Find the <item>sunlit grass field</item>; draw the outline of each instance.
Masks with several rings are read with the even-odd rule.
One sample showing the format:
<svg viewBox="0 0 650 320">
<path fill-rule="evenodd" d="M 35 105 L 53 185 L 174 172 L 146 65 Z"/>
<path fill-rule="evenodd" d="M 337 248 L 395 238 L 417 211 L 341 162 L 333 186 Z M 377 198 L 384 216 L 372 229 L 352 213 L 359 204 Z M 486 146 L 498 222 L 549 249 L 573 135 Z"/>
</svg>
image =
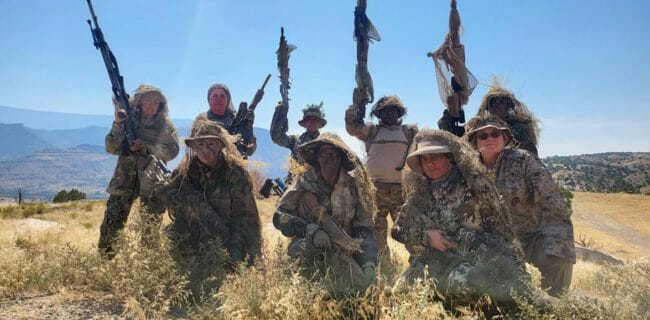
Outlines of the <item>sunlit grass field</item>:
<svg viewBox="0 0 650 320">
<path fill-rule="evenodd" d="M 277 198 L 257 201 L 261 213 L 265 246 L 265 259 L 252 268 L 241 267 L 238 272 L 227 277 L 216 275 L 222 282 L 219 292 L 203 292 L 200 301 L 190 299 L 189 276 L 178 269 L 165 240 L 158 249 L 143 248 L 138 239 L 140 225 L 134 208 L 123 238 L 122 249 L 116 258 L 109 262 L 99 259 L 96 253 L 96 243 L 105 205 L 105 201 L 85 201 L 62 204 L 31 204 L 22 209 L 5 202 L 0 207 L 0 319 L 18 319 L 63 318 L 71 300 L 80 311 L 74 315 L 83 318 L 116 318 L 271 319 L 425 319 L 457 318 L 468 319 L 499 317 L 527 319 L 649 319 L 650 313 L 650 246 L 642 237 L 650 237 L 650 196 L 617 194 L 573 193 L 573 219 L 576 234 L 591 245 L 615 255 L 627 263 L 623 266 L 603 266 L 579 261 L 575 267 L 571 292 L 552 308 L 543 310 L 522 301 L 517 311 L 485 313 L 479 308 L 444 309 L 433 283 L 423 282 L 403 293 L 392 293 L 390 289 L 396 277 L 406 268 L 408 253 L 397 243 L 389 239 L 393 259 L 392 268 L 383 271 L 376 286 L 357 296 L 331 297 L 321 282 L 303 278 L 284 255 L 286 241 L 272 225 L 271 220 Z M 531 267 L 534 281 L 538 281 L 540 275 Z"/>
</svg>

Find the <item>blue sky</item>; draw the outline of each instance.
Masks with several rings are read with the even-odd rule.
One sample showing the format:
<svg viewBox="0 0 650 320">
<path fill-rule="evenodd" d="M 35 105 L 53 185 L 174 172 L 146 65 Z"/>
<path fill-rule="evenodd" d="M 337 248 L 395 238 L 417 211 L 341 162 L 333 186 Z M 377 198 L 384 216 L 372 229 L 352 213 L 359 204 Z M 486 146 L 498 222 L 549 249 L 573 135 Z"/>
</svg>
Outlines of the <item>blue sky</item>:
<svg viewBox="0 0 650 320">
<path fill-rule="evenodd" d="M 274 75 L 256 114 L 256 126 L 268 128 L 273 110 L 279 97 L 275 51 L 277 47 L 280 27 L 284 26 L 288 41 L 298 47 L 289 60 L 293 85 L 291 92 L 290 132 L 298 132 L 300 111 L 306 104 L 324 101 L 330 130 L 344 133 L 343 112 L 349 103 L 354 82 L 355 44 L 352 39 L 354 0 L 313 0 L 195 1 L 95 0 L 94 6 L 106 38 L 117 58 L 129 92 L 143 82 L 159 86 L 170 99 L 170 114 L 176 118 L 190 118 L 207 109 L 206 90 L 212 83 L 221 82 L 230 86 L 235 101 L 250 100 L 267 73 Z M 650 82 L 650 1 L 600 1 L 556 0 L 480 1 L 458 0 L 464 31 L 462 40 L 466 47 L 467 65 L 482 84 L 475 90 L 466 109 L 468 115 L 474 114 L 492 76 L 497 76 L 541 119 L 542 135 L 539 149 L 542 156 L 618 151 L 650 151 L 647 126 L 649 120 Z M 93 46 L 86 19 L 90 16 L 85 0 L 49 1 L 0 0 L 0 105 L 51 111 L 94 114 L 111 114 L 110 85 L 99 53 Z M 405 122 L 434 127 L 443 110 L 436 87 L 433 63 L 425 54 L 438 47 L 447 30 L 449 0 L 426 1 L 420 0 L 383 1 L 369 0 L 367 12 L 383 39 L 370 47 L 369 67 L 374 80 L 376 95 L 398 94 L 410 110 Z"/>
</svg>

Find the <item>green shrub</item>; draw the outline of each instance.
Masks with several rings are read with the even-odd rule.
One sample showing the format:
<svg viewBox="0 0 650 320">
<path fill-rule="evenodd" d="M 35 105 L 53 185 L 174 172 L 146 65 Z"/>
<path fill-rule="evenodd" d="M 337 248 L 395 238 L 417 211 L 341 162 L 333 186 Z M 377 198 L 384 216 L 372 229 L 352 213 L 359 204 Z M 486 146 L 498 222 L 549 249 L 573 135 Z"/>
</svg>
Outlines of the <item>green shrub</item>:
<svg viewBox="0 0 650 320">
<path fill-rule="evenodd" d="M 58 192 L 55 196 L 52 201 L 55 203 L 60 203 L 70 201 L 74 201 L 79 200 L 86 199 L 86 194 L 74 188 L 69 191 L 69 192 L 65 190 L 65 189 Z"/>
</svg>

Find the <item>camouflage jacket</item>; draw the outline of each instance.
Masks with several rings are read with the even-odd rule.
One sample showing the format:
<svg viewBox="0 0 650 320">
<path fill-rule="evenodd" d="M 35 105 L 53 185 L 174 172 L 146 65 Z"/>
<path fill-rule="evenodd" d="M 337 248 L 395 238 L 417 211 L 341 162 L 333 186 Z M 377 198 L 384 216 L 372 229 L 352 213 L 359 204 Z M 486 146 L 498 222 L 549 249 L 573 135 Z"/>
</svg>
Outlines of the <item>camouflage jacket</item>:
<svg viewBox="0 0 650 320">
<path fill-rule="evenodd" d="M 136 138 L 142 140 L 144 145 L 143 151 L 136 153 L 130 152 L 124 142 L 126 135 L 123 124 L 114 123 L 110 131 L 105 138 L 105 148 L 107 152 L 119 156 L 114 174 L 107 189 L 108 194 L 119 196 L 127 196 L 140 194 L 136 189 L 144 175 L 142 174 L 151 160 L 151 155 L 162 161 L 167 162 L 175 158 L 179 151 L 179 145 L 176 130 L 171 122 L 163 114 L 159 114 L 151 119 L 142 118 L 136 121 L 135 130 Z M 139 118 L 137 112 L 135 116 Z"/>
<path fill-rule="evenodd" d="M 240 153 L 244 157 L 251 156 L 255 151 L 257 146 L 253 128 L 253 118 L 252 120 L 253 115 L 250 115 L 250 121 L 246 122 L 241 134 L 241 137 L 237 140 L 235 144 Z M 194 121 L 193 126 L 200 119 L 208 119 L 218 123 L 232 135 L 234 135 L 236 128 L 233 127 L 233 123 L 235 116 L 233 112 L 228 112 L 223 116 L 214 115 L 210 110 L 199 114 Z"/>
<path fill-rule="evenodd" d="M 510 117 L 506 117 L 505 120 L 511 130 L 511 132 L 518 145 L 517 147 L 528 151 L 534 155 L 538 157 L 537 143 L 533 136 L 531 138 L 531 133 L 530 124 L 514 119 Z"/>
<path fill-rule="evenodd" d="M 429 229 L 436 229 L 446 231 L 449 239 L 459 244 L 458 250 L 462 252 L 470 250 L 475 247 L 477 242 L 482 243 L 486 238 L 495 237 L 508 241 L 512 240 L 512 232 L 507 219 L 503 218 L 501 212 L 496 212 L 489 206 L 479 200 L 468 185 L 458 169 L 454 167 L 448 175 L 436 181 L 430 181 L 431 188 L 426 195 L 417 195 L 409 197 L 403 207 L 403 211 L 399 221 L 404 233 L 402 238 L 408 250 L 415 254 L 423 253 L 428 246 L 425 231 Z"/>
<path fill-rule="evenodd" d="M 358 199 L 354 179 L 346 172 L 342 170 L 337 184 L 332 190 L 316 170 L 312 168 L 300 176 L 281 199 L 273 218 L 274 226 L 282 232 L 286 237 L 303 237 L 311 241 L 314 232 L 321 229 L 316 220 L 304 207 L 303 198 L 308 193 L 315 197 L 319 205 L 325 208 L 327 212 L 350 237 L 362 239 L 361 247 L 363 252 L 358 253 L 356 258 L 361 266 L 367 263 L 375 264 L 377 251 L 372 229 L 372 213 L 365 210 Z"/>
<path fill-rule="evenodd" d="M 190 163 L 186 177 L 181 175 L 176 170 L 173 179 L 158 194 L 170 208 L 174 220 L 171 226 L 172 230 L 180 235 L 189 234 L 190 240 L 193 246 L 197 247 L 206 241 L 220 239 L 234 262 L 240 262 L 249 257 L 251 264 L 261 253 L 261 241 L 260 220 L 250 181 L 242 169 L 223 163 L 217 168 L 211 170 L 195 158 Z"/>
<path fill-rule="evenodd" d="M 559 190 L 558 186 L 547 169 L 541 161 L 527 151 L 507 148 L 501 153 L 494 168 L 498 187 L 511 209 L 514 230 L 517 236 L 522 237 L 535 232 L 541 232 L 544 237 L 544 249 L 546 254 L 561 257 L 575 262 L 574 233 L 569 211 L 566 203 Z"/>
</svg>

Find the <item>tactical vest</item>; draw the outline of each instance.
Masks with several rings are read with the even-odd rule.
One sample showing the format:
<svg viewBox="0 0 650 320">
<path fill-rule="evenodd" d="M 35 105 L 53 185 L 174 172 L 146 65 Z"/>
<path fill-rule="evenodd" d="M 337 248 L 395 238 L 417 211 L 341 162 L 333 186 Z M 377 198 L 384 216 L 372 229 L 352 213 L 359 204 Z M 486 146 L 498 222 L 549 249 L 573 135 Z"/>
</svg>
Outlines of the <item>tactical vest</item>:
<svg viewBox="0 0 650 320">
<path fill-rule="evenodd" d="M 407 154 L 416 132 L 415 126 L 402 125 L 393 129 L 385 126 L 375 126 L 369 131 L 366 147 L 368 169 L 371 176 L 375 181 L 387 183 L 401 183 L 401 171 L 404 165 Z"/>
</svg>

